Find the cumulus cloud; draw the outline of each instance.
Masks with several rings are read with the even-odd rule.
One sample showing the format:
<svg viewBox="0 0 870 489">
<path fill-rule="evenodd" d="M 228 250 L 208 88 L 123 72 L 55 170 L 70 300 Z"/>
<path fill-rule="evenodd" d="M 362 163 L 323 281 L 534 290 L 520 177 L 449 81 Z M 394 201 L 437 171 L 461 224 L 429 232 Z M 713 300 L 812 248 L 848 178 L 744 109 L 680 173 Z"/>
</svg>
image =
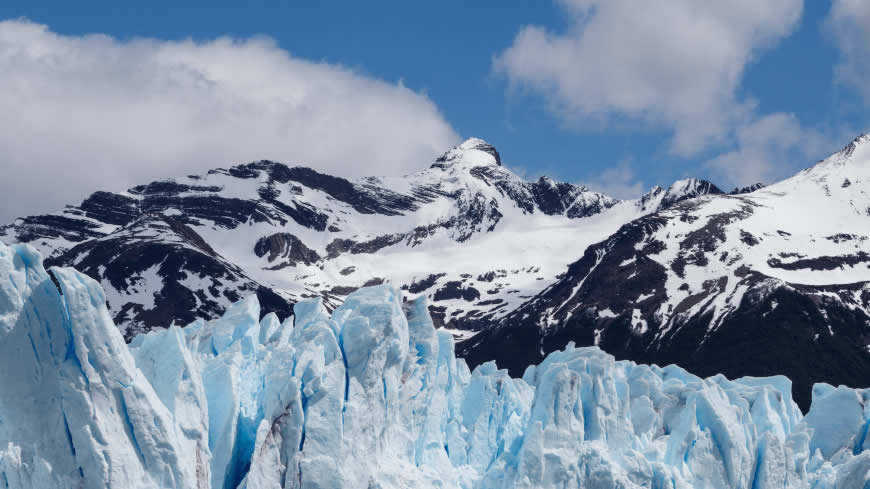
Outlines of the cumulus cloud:
<svg viewBox="0 0 870 489">
<path fill-rule="evenodd" d="M 593 190 L 598 191 L 618 199 L 634 199 L 638 198 L 647 190 L 642 182 L 638 178 L 632 166 L 632 161 L 629 157 L 620 161 L 614 166 L 606 169 L 598 175 L 583 183 Z"/>
<path fill-rule="evenodd" d="M 797 25 L 802 13 L 803 0 L 738 0 L 723 2 L 698 2 L 694 0 L 675 0 L 648 2 L 629 0 L 558 0 L 570 17 L 570 26 L 565 32 L 554 32 L 538 26 L 523 26 L 510 47 L 495 58 L 494 69 L 505 74 L 512 85 L 542 95 L 556 114 L 571 122 L 617 123 L 638 122 L 673 132 L 672 150 L 681 155 L 692 155 L 714 144 L 728 141 L 732 129 L 752 116 L 752 103 L 738 99 L 737 92 L 746 67 L 764 50 L 791 33 Z"/>
<path fill-rule="evenodd" d="M 720 155 L 708 161 L 707 166 L 712 172 L 722 178 L 723 183 L 732 186 L 743 186 L 758 182 L 770 183 L 789 176 L 795 169 L 809 166 L 809 163 L 828 153 L 832 153 L 831 148 L 838 146 L 834 140 L 816 129 L 803 127 L 795 115 L 783 113 L 775 113 L 757 119 L 736 129 L 737 144 L 735 149 Z"/>
<path fill-rule="evenodd" d="M 825 23 L 826 30 L 832 35 L 840 50 L 841 56 L 837 69 L 838 80 L 853 87 L 861 93 L 866 103 L 870 106 L 870 3 L 865 0 L 834 0 L 828 17 Z"/>
<path fill-rule="evenodd" d="M 397 83 L 388 83 L 338 65 L 307 61 L 292 56 L 267 38 L 236 39 L 222 38 L 204 42 L 145 39 L 123 41 L 104 35 L 68 36 L 54 33 L 46 26 L 24 20 L 0 21 L 0 156 L 2 163 L 0 223 L 16 216 L 51 211 L 101 188 L 120 189 L 154 178 L 191 173 L 257 159 L 270 159 L 307 165 L 326 172 L 349 176 L 404 173 L 424 167 L 432 158 L 457 142 L 458 136 L 430 99 Z"/>
</svg>

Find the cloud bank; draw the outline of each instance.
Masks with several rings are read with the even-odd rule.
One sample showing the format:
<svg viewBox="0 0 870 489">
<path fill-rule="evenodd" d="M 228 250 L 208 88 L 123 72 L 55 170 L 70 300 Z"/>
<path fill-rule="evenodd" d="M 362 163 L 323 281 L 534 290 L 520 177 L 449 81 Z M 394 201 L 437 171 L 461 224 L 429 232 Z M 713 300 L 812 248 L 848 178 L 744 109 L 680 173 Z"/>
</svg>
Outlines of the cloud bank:
<svg viewBox="0 0 870 489">
<path fill-rule="evenodd" d="M 815 158 L 829 140 L 815 129 L 804 127 L 792 113 L 760 114 L 754 100 L 740 93 L 745 69 L 797 28 L 803 12 L 803 0 L 700 2 L 692 0 L 670 0 L 658 2 L 638 2 L 631 0 L 555 0 L 568 15 L 569 27 L 560 33 L 538 26 L 523 26 L 509 47 L 494 58 L 494 69 L 508 78 L 511 88 L 542 96 L 553 113 L 570 125 L 577 124 L 613 127 L 638 126 L 671 134 L 669 152 L 679 157 L 709 159 L 701 164 L 725 185 L 742 185 L 784 177 L 797 159 Z M 858 25 L 870 25 L 870 9 L 863 0 L 836 0 L 830 24 L 847 25 L 841 29 L 844 60 L 840 75 L 856 84 L 860 79 L 870 94 L 870 38 L 854 35 Z M 620 193 L 628 193 L 639 186 L 630 165 L 622 162 L 601 177 L 621 182 Z"/>
<path fill-rule="evenodd" d="M 857 90 L 863 97 L 866 104 L 870 107 L 870 3 L 865 0 L 834 0 L 825 27 L 833 37 L 840 51 L 841 56 L 837 69 L 837 76 L 839 80 Z"/>
<path fill-rule="evenodd" d="M 810 166 L 818 156 L 833 152 L 839 140 L 814 129 L 803 127 L 797 117 L 792 114 L 776 113 L 755 120 L 736 129 L 737 148 L 717 156 L 706 163 L 707 167 L 729 184 L 735 186 L 761 182 L 769 184 L 788 176 L 794 165 L 782 163 L 798 162 L 803 167 Z"/>
<path fill-rule="evenodd" d="M 633 121 L 673 131 L 672 150 L 679 155 L 691 155 L 728 137 L 729 128 L 752 112 L 752 104 L 738 99 L 737 92 L 746 68 L 760 53 L 791 33 L 797 25 L 802 13 L 803 0 L 738 0 L 726 2 L 699 2 L 692 0 L 675 0 L 656 2 L 639 2 L 632 0 L 558 0 L 571 19 L 568 31 L 555 33 L 539 26 L 523 26 L 510 46 L 495 59 L 495 70 L 505 74 L 512 85 L 542 95 L 554 112 L 568 121 L 622 122 Z"/>
<path fill-rule="evenodd" d="M 591 189 L 597 191 L 602 192 L 612 197 L 620 199 L 635 199 L 640 197 L 644 192 L 648 190 L 638 178 L 633 168 L 631 158 L 623 158 L 614 166 L 606 169 L 599 174 L 582 182 Z"/>
<path fill-rule="evenodd" d="M 430 99 L 401 85 L 382 81 L 341 66 L 297 59 L 267 38 L 236 39 L 222 38 L 204 42 L 145 39 L 122 41 L 103 35 L 69 36 L 56 34 L 47 27 L 24 20 L 0 21 L 0 166 L 1 224 L 17 216 L 53 211 L 98 189 L 116 190 L 162 176 L 181 175 L 258 159 L 270 159 L 310 166 L 322 171 L 349 176 L 404 173 L 425 167 L 432 158 L 457 142 L 459 137 Z"/>
</svg>

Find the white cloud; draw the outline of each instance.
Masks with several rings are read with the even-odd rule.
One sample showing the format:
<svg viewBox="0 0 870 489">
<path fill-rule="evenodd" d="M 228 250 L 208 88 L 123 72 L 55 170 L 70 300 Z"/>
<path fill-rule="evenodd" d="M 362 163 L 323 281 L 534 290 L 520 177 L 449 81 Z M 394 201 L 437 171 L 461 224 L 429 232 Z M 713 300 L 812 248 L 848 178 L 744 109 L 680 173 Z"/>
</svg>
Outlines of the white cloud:
<svg viewBox="0 0 870 489">
<path fill-rule="evenodd" d="M 264 158 L 312 166 L 322 171 L 348 176 L 402 173 L 424 167 L 430 159 L 456 143 L 459 138 L 430 99 L 403 86 L 374 79 L 344 67 L 295 58 L 266 37 L 241 40 L 221 38 L 205 42 L 140 39 L 124 42 L 104 35 L 68 36 L 53 33 L 45 26 L 22 20 L 0 22 L 0 194 L 0 224 L 15 216 L 55 210 L 100 188 L 119 189 L 154 178 L 182 174 Z"/>
<path fill-rule="evenodd" d="M 612 197 L 620 199 L 634 199 L 638 198 L 647 190 L 644 185 L 637 177 L 631 165 L 631 159 L 627 158 L 622 160 L 613 167 L 608 168 L 595 177 L 585 182 L 584 182 L 590 189 L 604 193 Z"/>
<path fill-rule="evenodd" d="M 495 58 L 495 68 L 506 75 L 513 86 L 528 89 L 545 97 L 553 110 L 568 121 L 626 122 L 638 121 L 673 132 L 672 149 L 680 155 L 691 155 L 713 144 L 729 141 L 731 129 L 752 116 L 753 104 L 738 99 L 737 92 L 745 69 L 761 52 L 792 32 L 801 17 L 803 0 L 744 0 L 699 2 L 695 0 L 642 1 L 626 0 L 560 0 L 560 5 L 571 15 L 571 26 L 566 32 L 555 33 L 538 26 L 527 26 L 521 29 L 511 46 Z"/>
<path fill-rule="evenodd" d="M 839 80 L 857 89 L 862 95 L 866 103 L 870 106 L 870 3 L 865 0 L 834 0 L 830 13 L 825 23 L 826 29 L 834 38 L 841 52 L 841 58 L 837 68 L 837 75 Z"/>
<path fill-rule="evenodd" d="M 814 129 L 803 127 L 794 114 L 774 113 L 757 119 L 736 129 L 737 146 L 734 150 L 720 155 L 707 162 L 708 168 L 730 186 L 743 186 L 759 182 L 768 184 L 789 176 L 797 169 L 809 166 L 814 160 L 831 151 L 836 145 L 833 139 Z"/>
</svg>

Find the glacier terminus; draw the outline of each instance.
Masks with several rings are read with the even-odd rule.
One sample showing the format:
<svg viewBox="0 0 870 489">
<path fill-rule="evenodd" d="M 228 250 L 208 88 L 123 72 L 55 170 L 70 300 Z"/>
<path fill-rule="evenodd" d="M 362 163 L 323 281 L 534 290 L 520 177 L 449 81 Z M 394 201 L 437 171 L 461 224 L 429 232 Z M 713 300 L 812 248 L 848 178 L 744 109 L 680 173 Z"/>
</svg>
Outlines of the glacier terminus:
<svg viewBox="0 0 870 489">
<path fill-rule="evenodd" d="M 471 370 L 454 355 L 454 336 L 434 328 L 424 298 L 403 302 L 401 293 L 387 284 L 357 290 L 329 315 L 320 298 L 300 302 L 283 322 L 273 313 L 262 317 L 255 294 L 234 303 L 219 319 L 153 330 L 127 344 L 110 317 L 100 283 L 70 268 L 44 269 L 41 255 L 28 245 L 0 246 L 0 488 L 245 488 L 641 488 L 670 489 L 870 488 L 870 391 L 818 384 L 813 389 L 811 407 L 805 416 L 791 398 L 791 382 L 785 377 L 727 379 L 722 375 L 702 379 L 674 366 L 658 367 L 617 360 L 595 347 L 557 350 L 516 379 L 490 361 Z"/>
</svg>

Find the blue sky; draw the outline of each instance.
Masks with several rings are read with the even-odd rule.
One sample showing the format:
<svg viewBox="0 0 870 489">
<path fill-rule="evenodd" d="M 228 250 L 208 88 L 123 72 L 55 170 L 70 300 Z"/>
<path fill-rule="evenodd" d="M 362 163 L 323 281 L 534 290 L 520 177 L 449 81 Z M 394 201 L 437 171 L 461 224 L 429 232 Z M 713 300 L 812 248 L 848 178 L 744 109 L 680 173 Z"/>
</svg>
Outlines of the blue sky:
<svg viewBox="0 0 870 489">
<path fill-rule="evenodd" d="M 440 146 L 468 136 L 481 137 L 496 145 L 508 165 L 529 177 L 545 174 L 567 181 L 587 183 L 623 197 L 656 184 L 665 185 L 685 175 L 709 178 L 725 187 L 749 183 L 756 178 L 779 179 L 838 149 L 870 125 L 867 114 L 870 81 L 863 82 L 862 46 L 870 40 L 870 9 L 855 0 L 836 0 L 839 16 L 832 15 L 832 3 L 779 0 L 768 11 L 756 12 L 751 1 L 684 22 L 681 0 L 660 17 L 630 19 L 643 14 L 616 1 L 603 7 L 593 0 L 438 2 L 283 2 L 249 2 L 243 8 L 228 2 L 151 2 L 134 7 L 113 2 L 42 2 L 7 0 L 0 5 L 0 19 L 24 19 L 69 42 L 91 33 L 107 34 L 119 47 L 143 37 L 158 43 L 191 39 L 205 44 L 225 35 L 241 41 L 266 36 L 292 58 L 347 69 L 360 79 L 402 85 L 432 105 L 420 119 L 433 118 L 430 138 L 423 128 L 417 145 Z M 290 158 L 315 160 L 311 165 L 341 174 L 390 173 L 392 166 L 311 151 L 289 154 Z M 220 153 L 190 167 L 225 166 L 236 161 L 219 161 L 223 153 L 228 159 L 283 158 L 263 150 Z M 151 163 L 141 160 L 134 171 L 119 167 L 115 181 L 98 182 L 107 187 L 168 172 L 157 163 L 153 172 L 141 171 Z M 423 161 L 394 164 L 399 173 L 426 165 Z M 659 30 L 637 32 L 631 25 L 638 20 Z M 92 171 L 73 157 L 65 168 Z M 658 46 L 659 35 L 681 32 Z M 82 112 L 82 118 L 101 119 L 102 114 Z M 406 159 L 433 149 L 407 151 Z M 184 163 L 174 162 L 170 170 L 187 170 Z M 41 157 L 20 151 L 22 161 Z M 62 109 L 46 107 L 46 118 Z M 345 159 L 344 166 L 329 163 L 329 159 Z M 692 44 L 706 45 L 701 51 L 691 51 Z M 644 94 L 627 101 L 624 93 Z M 143 154 L 139 146 L 129 148 L 130 153 Z M 6 70 L 33 71 L 9 65 Z M 613 77 L 601 82 L 595 73 Z M 40 86 L 22 76 L 25 85 Z M 75 157 L 72 146 L 63 153 Z M 387 124 L 384 133 L 396 132 Z"/>
</svg>

